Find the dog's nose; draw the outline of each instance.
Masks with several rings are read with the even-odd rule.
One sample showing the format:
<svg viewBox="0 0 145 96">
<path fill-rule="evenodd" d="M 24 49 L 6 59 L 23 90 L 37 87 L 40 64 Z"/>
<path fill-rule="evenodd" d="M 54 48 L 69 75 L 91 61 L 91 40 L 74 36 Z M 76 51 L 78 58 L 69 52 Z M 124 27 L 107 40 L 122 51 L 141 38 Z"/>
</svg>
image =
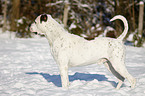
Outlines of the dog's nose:
<svg viewBox="0 0 145 96">
<path fill-rule="evenodd" d="M 42 23 L 42 21 L 46 22 L 47 20 L 48 19 L 46 14 L 42 14 L 40 18 L 40 23 Z"/>
</svg>

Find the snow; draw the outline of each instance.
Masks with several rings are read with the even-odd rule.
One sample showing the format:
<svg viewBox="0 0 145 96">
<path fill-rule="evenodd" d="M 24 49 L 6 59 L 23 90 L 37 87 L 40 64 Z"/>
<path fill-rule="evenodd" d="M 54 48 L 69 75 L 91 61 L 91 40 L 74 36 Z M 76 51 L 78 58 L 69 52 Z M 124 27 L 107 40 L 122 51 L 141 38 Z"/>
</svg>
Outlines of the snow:
<svg viewBox="0 0 145 96">
<path fill-rule="evenodd" d="M 63 3 L 63 1 L 58 1 L 55 3 L 50 3 L 46 4 L 46 7 L 51 6 L 52 6 Z"/>
<path fill-rule="evenodd" d="M 91 9 L 89 5 L 85 4 L 80 4 L 81 7 L 85 7 Z"/>
<path fill-rule="evenodd" d="M 134 34 L 130 34 L 127 39 L 129 41 L 133 41 Z"/>
<path fill-rule="evenodd" d="M 115 29 L 109 26 L 108 25 L 104 31 L 103 36 L 106 36 L 107 34 L 107 32 L 111 31 L 115 31 L 113 30 Z"/>
<path fill-rule="evenodd" d="M 44 38 L 34 38 L 24 39 L 14 38 L 12 39 L 4 38 L 0 34 L 0 96 L 145 96 L 145 48 L 137 48 L 130 46 L 126 46 L 126 64 L 127 68 L 132 75 L 136 78 L 137 78 L 137 84 L 135 88 L 136 89 L 131 89 L 129 83 L 126 79 L 120 90 L 116 90 L 115 88 L 118 82 L 116 78 L 102 65 L 98 65 L 96 64 L 87 66 L 70 68 L 69 70 L 69 74 L 70 84 L 69 89 L 65 89 L 61 88 L 61 85 L 59 72 L 58 67 L 53 58 L 50 52 L 50 48 L 48 43 L 46 39 Z M 6 33 L 5 36 L 7 36 Z"/>
<path fill-rule="evenodd" d="M 8 31 L 4 32 L 2 32 L 2 28 L 0 28 L 0 39 L 6 39 L 11 38 L 12 39 L 16 38 L 15 33 L 13 32 Z"/>
<path fill-rule="evenodd" d="M 22 18 L 17 21 L 19 24 L 23 24 L 23 19 Z"/>
<path fill-rule="evenodd" d="M 142 1 L 139 2 L 140 5 L 144 5 L 144 2 Z"/>
<path fill-rule="evenodd" d="M 72 23 L 69 28 L 69 30 L 70 30 L 77 27 L 74 23 Z"/>
</svg>

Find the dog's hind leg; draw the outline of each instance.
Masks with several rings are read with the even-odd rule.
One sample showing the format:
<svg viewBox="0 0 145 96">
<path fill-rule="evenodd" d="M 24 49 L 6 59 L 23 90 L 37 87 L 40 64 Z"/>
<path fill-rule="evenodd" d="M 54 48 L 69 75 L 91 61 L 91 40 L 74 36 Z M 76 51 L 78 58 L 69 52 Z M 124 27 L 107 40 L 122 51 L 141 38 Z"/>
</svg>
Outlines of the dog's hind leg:
<svg viewBox="0 0 145 96">
<path fill-rule="evenodd" d="M 130 83 L 131 85 L 132 90 L 134 88 L 136 84 L 136 80 L 132 75 L 127 72 L 126 74 L 129 74 L 125 76 L 128 76 L 126 77 Z"/>
<path fill-rule="evenodd" d="M 102 59 L 103 63 L 110 72 L 115 76 L 116 76 L 119 81 L 118 85 L 117 85 L 116 89 L 120 89 L 120 87 L 121 87 L 123 83 L 125 78 L 118 73 L 114 68 L 111 63 L 108 59 Z"/>
<path fill-rule="evenodd" d="M 123 68 L 122 66 L 122 70 L 118 70 L 119 73 L 130 82 L 131 86 L 131 88 L 134 88 L 136 84 L 136 79 L 127 71 L 126 67 Z"/>
<path fill-rule="evenodd" d="M 124 63 L 124 61 L 121 61 L 117 60 L 117 59 L 116 57 L 115 62 L 111 62 L 114 69 L 115 71 L 116 69 L 116 71 L 121 77 L 125 78 L 130 82 L 131 86 L 131 88 L 134 88 L 136 84 L 136 79 L 128 72 Z M 120 80 L 125 80 L 123 79 L 116 77 Z M 119 80 L 118 87 L 119 85 L 120 84 L 121 84 Z M 117 64 L 118 65 L 113 65 L 113 64 Z M 119 62 L 119 63 L 118 64 L 118 62 Z"/>
<path fill-rule="evenodd" d="M 131 88 L 134 88 L 136 84 L 136 79 L 128 72 L 126 68 L 122 70 L 118 70 L 118 74 L 119 73 L 130 82 L 131 86 Z"/>
</svg>

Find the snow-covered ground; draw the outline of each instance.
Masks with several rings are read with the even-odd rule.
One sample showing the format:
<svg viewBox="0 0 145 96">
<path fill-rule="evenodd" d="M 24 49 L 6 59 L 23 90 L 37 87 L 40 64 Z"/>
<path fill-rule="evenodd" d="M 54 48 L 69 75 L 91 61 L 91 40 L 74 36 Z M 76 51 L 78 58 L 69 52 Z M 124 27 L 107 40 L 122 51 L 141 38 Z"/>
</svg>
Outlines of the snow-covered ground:
<svg viewBox="0 0 145 96">
<path fill-rule="evenodd" d="M 58 67 L 50 53 L 49 45 L 46 39 L 44 38 L 19 39 L 17 38 L 7 39 L 9 38 L 1 38 L 4 36 L 0 36 L 0 96 L 145 96 L 145 48 L 137 48 L 129 46 L 126 46 L 126 64 L 127 68 L 132 75 L 136 78 L 137 78 L 137 84 L 135 88 L 136 89 L 131 89 L 129 83 L 126 79 L 120 90 L 116 90 L 115 88 L 118 82 L 116 78 L 102 65 L 98 65 L 96 64 L 82 67 L 78 67 L 70 68 L 69 71 L 70 86 L 68 90 L 61 88 L 61 85 L 59 72 Z"/>
</svg>

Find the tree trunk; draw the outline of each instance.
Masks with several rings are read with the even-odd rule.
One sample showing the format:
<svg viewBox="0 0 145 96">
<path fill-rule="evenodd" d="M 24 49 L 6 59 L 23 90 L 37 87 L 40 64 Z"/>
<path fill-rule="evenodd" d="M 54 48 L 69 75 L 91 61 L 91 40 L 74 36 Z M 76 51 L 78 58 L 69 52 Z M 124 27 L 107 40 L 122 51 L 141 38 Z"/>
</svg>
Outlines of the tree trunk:
<svg viewBox="0 0 145 96">
<path fill-rule="evenodd" d="M 7 15 L 7 0 L 5 0 L 5 2 L 3 12 L 4 21 L 2 31 L 5 32 L 7 28 L 6 29 L 7 23 L 7 19 L 6 21 L 7 17 L 6 19 Z"/>
<path fill-rule="evenodd" d="M 69 8 L 68 9 L 69 5 L 68 0 L 65 1 L 64 11 L 63 22 L 65 27 L 67 27 L 68 14 Z"/>
<path fill-rule="evenodd" d="M 10 28 L 11 26 L 11 31 L 16 31 L 16 21 L 14 20 L 19 19 L 20 7 L 20 0 L 12 0 L 12 8 L 11 19 Z"/>
<path fill-rule="evenodd" d="M 140 36 L 142 36 L 143 28 L 143 22 L 144 10 L 144 2 L 142 1 L 140 1 L 140 5 L 139 16 L 139 20 L 138 31 Z"/>
<path fill-rule="evenodd" d="M 132 10 L 133 22 L 133 31 L 134 31 L 136 27 L 135 20 L 135 12 L 134 7 L 135 3 L 134 0 L 132 0 L 133 3 Z"/>
<path fill-rule="evenodd" d="M 138 37 L 137 44 L 134 46 L 141 47 L 143 43 L 142 32 L 143 34 L 143 23 L 144 9 L 144 2 L 142 1 L 140 1 L 139 6 L 140 4 L 139 11 L 139 17 L 138 30 Z"/>
<path fill-rule="evenodd" d="M 0 0 L 0 16 L 2 13 L 2 1 Z"/>
<path fill-rule="evenodd" d="M 102 16 L 103 18 L 103 13 L 101 9 L 100 14 L 100 18 L 99 16 L 100 20 L 101 30 L 102 33 L 103 31 L 103 20 Z"/>
</svg>

